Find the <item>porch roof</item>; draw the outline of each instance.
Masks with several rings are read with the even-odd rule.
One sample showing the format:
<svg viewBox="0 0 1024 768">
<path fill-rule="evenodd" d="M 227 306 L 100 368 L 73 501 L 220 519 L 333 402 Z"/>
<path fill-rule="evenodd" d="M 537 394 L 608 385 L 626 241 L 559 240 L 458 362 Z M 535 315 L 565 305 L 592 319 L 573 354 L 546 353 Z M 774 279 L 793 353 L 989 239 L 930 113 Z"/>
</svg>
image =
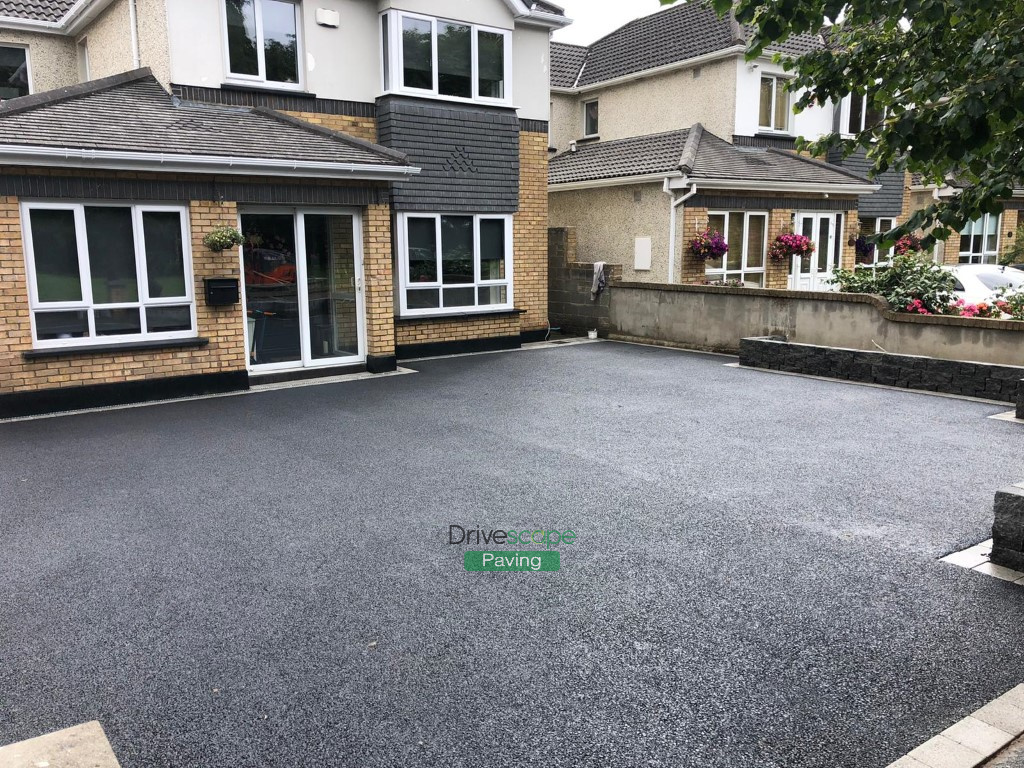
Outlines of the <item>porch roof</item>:
<svg viewBox="0 0 1024 768">
<path fill-rule="evenodd" d="M 402 179 L 419 172 L 402 153 L 301 121 L 283 113 L 261 107 L 239 107 L 183 102 L 167 93 L 147 68 L 62 89 L 13 99 L 0 104 L 0 163 L 7 164 L 241 174 L 259 176 L 309 176 L 327 178 Z"/>
<path fill-rule="evenodd" d="M 802 186 L 816 188 L 833 187 L 848 194 L 867 193 L 879 188 L 871 180 L 839 167 L 785 150 L 761 147 L 737 147 L 708 132 L 699 123 L 687 129 L 604 142 L 580 145 L 553 158 L 549 167 L 549 185 L 554 191 L 561 185 L 610 185 L 635 182 L 639 178 L 655 181 L 659 178 L 677 177 L 708 186 L 727 183 L 734 189 L 737 184 L 748 183 L 752 191 L 769 185 L 786 184 L 797 190 Z"/>
</svg>

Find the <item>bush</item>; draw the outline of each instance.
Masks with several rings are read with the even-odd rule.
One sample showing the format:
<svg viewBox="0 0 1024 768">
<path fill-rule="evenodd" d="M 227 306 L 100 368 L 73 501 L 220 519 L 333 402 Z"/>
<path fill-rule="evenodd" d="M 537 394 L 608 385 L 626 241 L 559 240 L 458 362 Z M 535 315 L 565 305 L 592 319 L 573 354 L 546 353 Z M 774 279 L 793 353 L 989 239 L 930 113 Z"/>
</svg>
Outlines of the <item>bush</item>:
<svg viewBox="0 0 1024 768">
<path fill-rule="evenodd" d="M 878 294 L 883 297 L 894 311 L 924 314 L 942 314 L 953 301 L 955 280 L 952 274 L 934 263 L 909 255 L 895 256 L 891 266 L 874 271 L 863 269 L 850 271 L 840 269 L 835 271 L 832 282 L 838 286 L 841 292 Z"/>
<path fill-rule="evenodd" d="M 1012 292 L 1005 288 L 997 293 L 995 303 L 999 310 L 1015 320 L 1024 320 L 1024 291 L 1020 291 Z"/>
</svg>

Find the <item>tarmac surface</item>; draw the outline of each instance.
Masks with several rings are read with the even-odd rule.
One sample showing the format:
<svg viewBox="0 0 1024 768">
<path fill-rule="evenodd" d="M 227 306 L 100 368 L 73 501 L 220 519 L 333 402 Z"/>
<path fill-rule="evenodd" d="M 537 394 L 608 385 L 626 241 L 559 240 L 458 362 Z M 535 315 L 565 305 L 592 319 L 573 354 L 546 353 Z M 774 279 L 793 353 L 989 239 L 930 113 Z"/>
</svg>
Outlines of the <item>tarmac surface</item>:
<svg viewBox="0 0 1024 768">
<path fill-rule="evenodd" d="M 410 363 L 416 374 L 0 425 L 0 745 L 97 719 L 124 768 L 238 766 L 641 766 L 881 768 L 1024 680 L 1024 588 L 936 561 L 991 536 L 993 492 L 1024 477 L 1024 427 L 985 417 L 1008 410 L 1003 406 L 724 367 L 731 359 L 613 342 Z M 558 572 L 466 573 L 462 546 L 448 544 L 450 527 L 573 531 Z"/>
</svg>

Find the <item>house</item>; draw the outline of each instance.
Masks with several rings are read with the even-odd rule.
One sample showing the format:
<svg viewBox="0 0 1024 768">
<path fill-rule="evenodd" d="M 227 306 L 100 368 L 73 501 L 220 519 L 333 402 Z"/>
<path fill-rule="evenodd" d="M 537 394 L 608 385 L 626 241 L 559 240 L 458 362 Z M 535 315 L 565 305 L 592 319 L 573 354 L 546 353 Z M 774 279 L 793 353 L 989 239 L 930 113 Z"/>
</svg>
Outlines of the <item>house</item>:
<svg viewBox="0 0 1024 768">
<path fill-rule="evenodd" d="M 982 215 L 964 226 L 958 237 L 954 235 L 950 239 L 936 243 L 934 253 L 935 261 L 949 265 L 997 263 L 1008 256 L 1019 235 L 1020 227 L 1024 226 L 1024 216 L 1020 215 L 1024 207 L 1024 189 L 1015 189 L 1009 199 L 1005 201 L 1001 212 Z M 965 187 L 965 181 L 955 178 L 948 178 L 942 186 L 924 183 L 920 175 L 914 174 L 909 188 L 907 216 L 935 202 L 957 194 Z"/>
<path fill-rule="evenodd" d="M 515 347 L 547 330 L 548 47 L 550 31 L 570 22 L 555 5 L 514 0 L 381 0 L 0 0 L 0 273 L 5 276 L 0 298 L 0 416 L 236 389 L 283 378 L 395 369 L 397 359 L 428 354 Z M 241 232 L 242 246 L 219 249 L 209 236 L 226 226 Z"/>
<path fill-rule="evenodd" d="M 574 228 L 581 260 L 620 264 L 625 280 L 659 282 L 741 281 L 745 284 L 775 288 L 824 289 L 836 266 L 851 267 L 858 261 L 854 242 L 861 231 L 887 231 L 903 212 L 906 184 L 902 173 L 891 173 L 869 181 L 864 154 L 823 162 L 794 152 L 796 137 L 812 139 L 864 120 L 865 103 L 823 104 L 794 115 L 785 69 L 771 60 L 775 52 L 794 57 L 824 44 L 818 35 L 802 35 L 767 49 L 764 56 L 748 63 L 744 55 L 751 32 L 731 17 L 719 18 L 707 3 L 691 1 L 633 21 L 587 47 L 554 43 L 552 47 L 551 109 L 550 226 Z M 791 263 L 773 263 L 764 257 L 771 241 L 781 233 L 794 231 L 809 236 L 818 246 L 813 257 L 793 258 Z M 730 246 L 727 257 L 704 264 L 692 255 L 687 243 L 704 228 L 721 231 Z"/>
</svg>

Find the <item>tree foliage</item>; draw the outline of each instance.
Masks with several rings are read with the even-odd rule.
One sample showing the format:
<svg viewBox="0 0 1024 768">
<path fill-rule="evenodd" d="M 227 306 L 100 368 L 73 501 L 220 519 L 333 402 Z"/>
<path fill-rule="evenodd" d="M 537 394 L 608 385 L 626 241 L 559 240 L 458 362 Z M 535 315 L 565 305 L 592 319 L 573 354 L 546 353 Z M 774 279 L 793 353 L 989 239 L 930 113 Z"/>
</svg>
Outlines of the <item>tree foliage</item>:
<svg viewBox="0 0 1024 768">
<path fill-rule="evenodd" d="M 963 189 L 956 196 L 931 204 L 889 235 L 889 241 L 919 228 L 936 227 L 924 245 L 946 237 L 983 213 L 997 213 L 1015 188 L 1024 188 L 1024 0 L 900 0 L 864 0 L 848 6 L 843 0 L 827 0 L 821 3 L 804 0 L 709 0 L 719 15 L 732 10 L 739 22 L 755 30 L 746 56 L 756 59 L 766 47 L 795 34 L 820 31 L 826 18 L 839 21 L 825 28 L 826 48 L 783 62 L 794 74 L 793 89 L 806 89 L 795 105 L 797 112 L 813 104 L 867 94 L 884 117 L 849 139 L 833 133 L 803 146 L 819 156 L 838 146 L 846 156 L 863 147 L 876 175 L 891 168 L 921 175 L 924 183 L 940 185 L 954 177 Z"/>
</svg>

